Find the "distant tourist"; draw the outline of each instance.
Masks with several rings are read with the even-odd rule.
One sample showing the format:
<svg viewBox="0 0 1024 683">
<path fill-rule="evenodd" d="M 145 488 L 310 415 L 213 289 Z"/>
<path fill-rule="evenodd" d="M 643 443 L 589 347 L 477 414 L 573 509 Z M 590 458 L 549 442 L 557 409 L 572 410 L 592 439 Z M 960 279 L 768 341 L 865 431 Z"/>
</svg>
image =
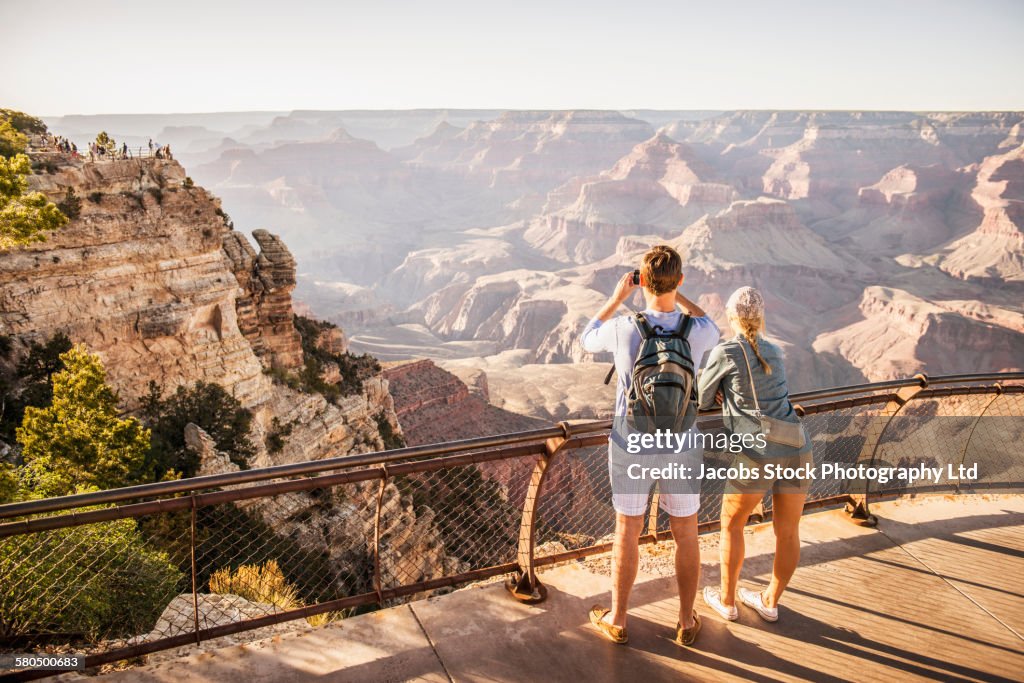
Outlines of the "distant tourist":
<svg viewBox="0 0 1024 683">
<path fill-rule="evenodd" d="M 164 148 L 164 154 L 167 159 L 173 159 L 171 152 L 170 146 L 168 143 Z"/>
<path fill-rule="evenodd" d="M 148 141 L 148 146 L 150 155 L 152 155 L 154 151 L 154 144 L 152 139 L 151 137 Z"/>
<path fill-rule="evenodd" d="M 722 500 L 720 541 L 721 579 L 719 588 L 708 586 L 703 591 L 704 601 L 727 621 L 738 619 L 737 600 L 753 609 L 766 621 L 775 622 L 778 618 L 778 603 L 799 562 L 800 551 L 799 526 L 810 478 L 778 479 L 779 468 L 791 468 L 795 474 L 813 464 L 811 443 L 790 401 L 781 348 L 761 336 L 765 326 L 765 306 L 763 296 L 753 287 L 742 287 L 731 294 L 725 309 L 736 336 L 714 347 L 699 381 L 700 408 L 707 409 L 721 403 L 724 428 L 729 433 L 756 434 L 764 437 L 736 455 L 731 467 L 745 473 L 742 479 L 729 480 Z M 772 492 L 772 522 L 776 540 L 776 548 L 771 580 L 761 591 L 738 587 L 744 556 L 744 528 L 750 515 L 770 488 Z"/>
<path fill-rule="evenodd" d="M 609 470 L 612 483 L 612 503 L 616 516 L 612 563 L 611 608 L 594 605 L 589 612 L 590 622 L 607 638 L 618 644 L 627 642 L 627 605 L 639 565 L 639 540 L 655 479 L 651 476 L 633 477 L 633 469 L 639 465 L 686 467 L 699 473 L 704 451 L 695 435 L 695 371 L 704 355 L 719 340 L 719 329 L 699 306 L 677 291 L 683 280 L 681 256 L 669 246 L 655 246 L 644 255 L 640 270 L 625 274 L 619 281 L 611 298 L 582 331 L 582 348 L 589 353 L 608 352 L 614 354 L 617 377 L 614 427 L 609 440 Z M 675 559 L 680 604 L 674 642 L 686 646 L 693 644 L 702 625 L 694 607 L 700 572 L 697 515 L 700 505 L 699 480 L 671 483 L 659 482 L 659 506 L 670 516 L 670 528 L 676 544 Z M 668 453 L 629 450 L 622 442 L 632 443 L 633 436 L 651 436 L 650 424 L 667 420 L 691 445 L 684 450 Z M 660 384 L 644 381 L 641 387 L 633 386 L 633 375 L 658 368 L 647 363 L 656 348 L 670 349 L 681 373 Z M 642 313 L 613 317 L 617 310 L 640 286 L 647 306 Z M 662 406 L 672 404 L 676 409 L 640 418 L 638 403 L 649 400 Z"/>
</svg>

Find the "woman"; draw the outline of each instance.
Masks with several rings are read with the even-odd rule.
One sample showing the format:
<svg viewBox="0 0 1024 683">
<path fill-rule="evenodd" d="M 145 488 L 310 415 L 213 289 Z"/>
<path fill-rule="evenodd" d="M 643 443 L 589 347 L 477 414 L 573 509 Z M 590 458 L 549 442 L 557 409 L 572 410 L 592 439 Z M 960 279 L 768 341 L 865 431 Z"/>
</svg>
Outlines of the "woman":
<svg viewBox="0 0 1024 683">
<path fill-rule="evenodd" d="M 730 480 L 722 501 L 720 542 L 721 588 L 704 587 L 703 600 L 724 618 L 731 621 L 738 618 L 737 600 L 752 608 L 766 621 L 778 620 L 778 602 L 797 566 L 800 552 L 799 525 L 809 480 L 798 476 L 787 479 L 766 476 L 777 468 L 764 469 L 766 464 L 773 463 L 805 474 L 811 461 L 811 444 L 790 402 L 781 350 L 762 336 L 765 318 L 763 297 L 755 288 L 743 287 L 733 293 L 725 306 L 735 336 L 715 347 L 699 380 L 700 409 L 708 409 L 721 402 L 725 430 L 731 434 L 755 434 L 754 445 L 737 454 L 731 466 L 740 469 L 739 478 Z M 772 493 L 772 521 L 777 542 L 771 581 L 761 592 L 737 587 L 744 558 L 744 527 L 752 511 L 771 487 Z"/>
</svg>

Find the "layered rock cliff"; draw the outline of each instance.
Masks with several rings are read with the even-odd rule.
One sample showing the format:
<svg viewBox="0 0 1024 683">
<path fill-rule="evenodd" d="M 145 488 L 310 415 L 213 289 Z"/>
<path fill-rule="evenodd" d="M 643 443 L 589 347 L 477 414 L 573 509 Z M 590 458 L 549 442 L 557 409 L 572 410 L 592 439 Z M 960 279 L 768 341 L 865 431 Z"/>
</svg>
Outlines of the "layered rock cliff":
<svg viewBox="0 0 1024 683">
<path fill-rule="evenodd" d="M 493 406 L 488 401 L 486 375 L 479 373 L 475 379 L 473 390 L 455 375 L 437 366 L 430 359 L 391 363 L 383 372 L 395 394 L 395 409 L 408 445 L 417 445 L 520 431 L 549 425 L 545 422 L 509 412 Z"/>
<path fill-rule="evenodd" d="M 252 439 L 257 451 L 247 464 L 258 467 L 383 449 L 382 424 L 389 423 L 391 432 L 402 434 L 386 378 L 381 373 L 362 380 L 356 391 L 330 400 L 316 391 L 299 391 L 276 379 L 305 368 L 302 340 L 293 320 L 291 292 L 295 285 L 295 261 L 280 238 L 262 229 L 254 232 L 258 250 L 231 228 L 218 199 L 188 181 L 177 162 L 155 159 L 84 162 L 57 156 L 53 172 L 32 177 L 32 186 L 57 200 L 70 189 L 82 199 L 81 214 L 45 242 L 0 253 L 0 333 L 13 339 L 15 355 L 31 341 L 44 341 L 60 330 L 100 356 L 127 412 L 138 409 L 152 379 L 166 391 L 201 380 L 221 385 L 253 413 Z M 372 550 L 377 483 L 320 494 L 302 492 L 239 503 L 277 533 L 330 556 L 342 577 L 354 566 L 362 566 Z M 389 483 L 381 514 L 381 562 L 383 579 L 390 584 L 437 577 L 460 570 L 460 561 L 448 552 L 430 507 L 415 507 L 411 498 Z M 202 430 L 191 424 L 185 430 L 186 445 L 199 455 L 199 475 L 235 471 L 239 469 Z M 324 327 L 312 342 L 331 355 L 345 352 L 348 343 L 339 329 Z M 329 383 L 342 380 L 337 365 L 326 364 L 320 378 Z M 268 433 L 288 427 L 280 448 L 266 447 Z"/>
<path fill-rule="evenodd" d="M 47 339 L 60 330 L 100 356 L 127 412 L 136 411 L 151 379 L 166 391 L 201 380 L 221 385 L 254 414 L 254 440 L 260 447 L 252 465 L 327 457 L 381 446 L 376 420 L 380 414 L 397 426 L 385 379 L 367 380 L 359 393 L 332 404 L 316 393 L 300 393 L 272 380 L 267 371 L 301 368 L 303 357 L 298 334 L 292 323 L 291 291 L 295 282 L 295 263 L 284 244 L 268 231 L 255 231 L 259 252 L 229 226 L 218 199 L 187 181 L 183 168 L 175 162 L 151 158 L 90 163 L 57 157 L 52 172 L 32 176 L 32 186 L 59 201 L 71 189 L 81 200 L 80 215 L 41 243 L 0 253 L 0 333 L 11 337 L 16 347 Z M 268 454 L 261 444 L 274 419 L 294 425 L 291 437 L 279 453 Z"/>
</svg>

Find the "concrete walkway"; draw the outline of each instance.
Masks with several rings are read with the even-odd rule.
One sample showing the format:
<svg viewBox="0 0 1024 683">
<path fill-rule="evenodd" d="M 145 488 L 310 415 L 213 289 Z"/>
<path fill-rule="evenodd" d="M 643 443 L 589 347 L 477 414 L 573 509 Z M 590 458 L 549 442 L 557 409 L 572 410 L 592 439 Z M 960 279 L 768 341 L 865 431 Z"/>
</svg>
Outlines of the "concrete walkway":
<svg viewBox="0 0 1024 683">
<path fill-rule="evenodd" d="M 678 607 L 673 576 L 640 575 L 631 601 L 630 644 L 619 647 L 600 638 L 587 622 L 586 609 L 595 602 L 608 603 L 609 578 L 601 574 L 601 560 L 558 567 L 542 574 L 550 593 L 547 602 L 533 607 L 514 603 L 499 584 L 475 586 L 451 594 L 349 619 L 318 629 L 114 673 L 102 680 L 183 682 L 344 681 L 676 681 L 685 680 L 822 681 L 914 679 L 1022 680 L 1024 663 L 1024 497 L 964 496 L 895 501 L 872 507 L 881 520 L 877 530 L 854 526 L 839 510 L 810 515 L 802 521 L 804 548 L 801 566 L 783 600 L 779 623 L 767 624 L 743 607 L 739 621 L 726 624 L 697 600 L 705 625 L 695 648 L 684 650 L 671 642 Z M 771 526 L 754 527 L 748 536 L 744 584 L 762 585 L 771 569 Z M 717 549 L 705 549 L 703 585 L 718 582 Z"/>
</svg>

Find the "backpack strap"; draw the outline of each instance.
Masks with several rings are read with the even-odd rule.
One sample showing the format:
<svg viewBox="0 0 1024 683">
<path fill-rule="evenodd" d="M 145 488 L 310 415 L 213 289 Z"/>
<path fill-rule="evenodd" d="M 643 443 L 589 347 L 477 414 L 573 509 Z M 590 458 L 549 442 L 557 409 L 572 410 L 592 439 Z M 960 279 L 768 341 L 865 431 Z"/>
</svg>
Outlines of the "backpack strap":
<svg viewBox="0 0 1024 683">
<path fill-rule="evenodd" d="M 616 368 L 613 362 L 604 380 L 604 385 L 609 385 L 612 378 L 615 372 Z"/>
<path fill-rule="evenodd" d="M 684 313 L 682 316 L 675 332 L 675 336 L 686 339 L 693 324 L 693 318 L 688 314 Z"/>
<path fill-rule="evenodd" d="M 637 312 L 634 317 L 634 322 L 643 340 L 647 340 L 655 336 L 656 336 L 654 331 L 645 317 L 642 312 Z"/>
</svg>

